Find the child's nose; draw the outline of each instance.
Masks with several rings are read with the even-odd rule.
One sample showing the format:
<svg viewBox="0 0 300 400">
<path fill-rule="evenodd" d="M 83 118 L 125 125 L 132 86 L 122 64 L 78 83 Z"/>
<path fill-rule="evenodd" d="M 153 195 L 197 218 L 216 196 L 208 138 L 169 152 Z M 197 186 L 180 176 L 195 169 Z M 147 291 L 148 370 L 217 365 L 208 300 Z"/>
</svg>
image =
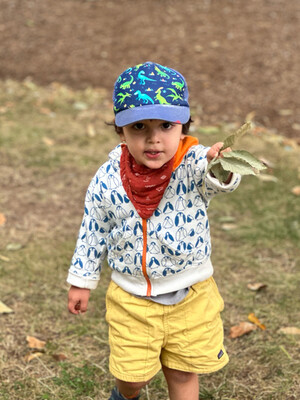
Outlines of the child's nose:
<svg viewBox="0 0 300 400">
<path fill-rule="evenodd" d="M 160 141 L 159 136 L 159 131 L 156 129 L 152 129 L 149 133 L 148 137 L 148 141 L 151 143 L 156 143 Z"/>
</svg>

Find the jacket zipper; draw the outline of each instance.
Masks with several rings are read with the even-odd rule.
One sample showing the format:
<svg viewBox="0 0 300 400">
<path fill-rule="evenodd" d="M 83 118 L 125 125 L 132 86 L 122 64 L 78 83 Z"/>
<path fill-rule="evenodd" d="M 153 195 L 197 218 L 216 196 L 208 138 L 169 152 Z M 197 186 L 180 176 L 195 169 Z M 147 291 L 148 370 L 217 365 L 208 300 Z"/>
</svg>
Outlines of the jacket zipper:
<svg viewBox="0 0 300 400">
<path fill-rule="evenodd" d="M 147 221 L 146 219 L 142 219 L 143 235 L 143 245 L 142 264 L 142 271 L 147 283 L 147 291 L 146 296 L 151 296 L 151 283 L 147 273 L 146 267 L 146 263 L 147 245 Z"/>
</svg>

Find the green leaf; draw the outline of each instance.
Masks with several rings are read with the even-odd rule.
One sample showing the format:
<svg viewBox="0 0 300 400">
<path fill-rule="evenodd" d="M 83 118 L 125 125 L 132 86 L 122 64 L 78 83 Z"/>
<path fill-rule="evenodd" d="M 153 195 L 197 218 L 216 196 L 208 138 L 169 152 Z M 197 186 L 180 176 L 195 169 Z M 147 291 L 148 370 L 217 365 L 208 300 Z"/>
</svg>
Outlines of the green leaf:
<svg viewBox="0 0 300 400">
<path fill-rule="evenodd" d="M 223 155 L 224 158 L 233 158 L 242 160 L 249 164 L 254 168 L 259 171 L 267 168 L 266 167 L 266 166 L 254 156 L 250 153 L 244 150 L 237 150 L 229 152 L 224 152 Z"/>
<path fill-rule="evenodd" d="M 260 162 L 257 158 L 250 153 L 246 151 L 242 150 L 238 150 L 227 152 L 222 152 L 222 151 L 228 148 L 233 146 L 237 140 L 246 133 L 253 126 L 249 120 L 233 134 L 226 138 L 222 147 L 219 152 L 219 155 L 215 157 L 208 165 L 203 181 L 203 186 L 207 174 L 209 171 L 221 182 L 226 182 L 228 178 L 230 173 L 237 173 L 241 175 L 255 175 L 261 170 L 266 168 L 264 164 Z M 221 151 L 223 155 L 220 156 Z"/>
<path fill-rule="evenodd" d="M 252 125 L 250 121 L 248 121 L 233 134 L 227 137 L 224 141 L 224 143 L 221 149 L 220 148 L 220 152 L 229 147 L 232 147 L 238 139 L 246 133 L 247 133 L 247 131 L 251 129 Z"/>
<path fill-rule="evenodd" d="M 222 166 L 220 160 L 221 159 L 217 159 L 218 162 L 213 165 L 210 170 L 217 179 L 221 182 L 226 182 L 230 174 L 230 172 L 226 171 Z"/>
<path fill-rule="evenodd" d="M 223 168 L 224 169 L 233 173 L 237 173 L 241 175 L 255 175 L 255 173 L 251 165 L 244 161 L 239 159 L 233 158 L 219 158 L 220 162 Z"/>
</svg>

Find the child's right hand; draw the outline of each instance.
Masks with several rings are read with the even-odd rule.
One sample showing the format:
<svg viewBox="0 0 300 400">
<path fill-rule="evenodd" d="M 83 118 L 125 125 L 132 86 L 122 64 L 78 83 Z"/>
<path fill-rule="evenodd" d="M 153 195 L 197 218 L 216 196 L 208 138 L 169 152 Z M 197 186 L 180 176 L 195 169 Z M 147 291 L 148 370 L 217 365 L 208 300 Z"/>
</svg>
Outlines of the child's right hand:
<svg viewBox="0 0 300 400">
<path fill-rule="evenodd" d="M 70 313 L 75 314 L 85 313 L 87 310 L 88 303 L 90 294 L 90 289 L 86 289 L 73 286 L 69 289 L 68 298 L 68 309 Z"/>
</svg>

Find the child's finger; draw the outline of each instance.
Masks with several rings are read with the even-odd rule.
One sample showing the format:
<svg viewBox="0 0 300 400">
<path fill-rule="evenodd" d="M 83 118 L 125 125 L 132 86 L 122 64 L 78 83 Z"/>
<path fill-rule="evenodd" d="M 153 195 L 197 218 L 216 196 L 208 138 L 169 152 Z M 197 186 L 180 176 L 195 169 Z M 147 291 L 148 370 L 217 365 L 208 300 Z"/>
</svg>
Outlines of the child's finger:
<svg viewBox="0 0 300 400">
<path fill-rule="evenodd" d="M 82 300 L 80 304 L 80 311 L 81 313 L 85 313 L 87 311 L 88 301 Z"/>
<path fill-rule="evenodd" d="M 79 312 L 80 311 L 76 309 L 76 305 L 75 307 L 74 305 L 69 303 L 68 308 L 69 312 L 73 314 L 78 314 Z"/>
<path fill-rule="evenodd" d="M 221 155 L 223 153 L 232 151 L 233 150 L 229 147 L 221 151 Z"/>
<path fill-rule="evenodd" d="M 69 299 L 68 305 L 68 309 L 70 313 L 74 314 L 78 314 L 80 311 L 80 301 L 71 299 Z"/>
</svg>

